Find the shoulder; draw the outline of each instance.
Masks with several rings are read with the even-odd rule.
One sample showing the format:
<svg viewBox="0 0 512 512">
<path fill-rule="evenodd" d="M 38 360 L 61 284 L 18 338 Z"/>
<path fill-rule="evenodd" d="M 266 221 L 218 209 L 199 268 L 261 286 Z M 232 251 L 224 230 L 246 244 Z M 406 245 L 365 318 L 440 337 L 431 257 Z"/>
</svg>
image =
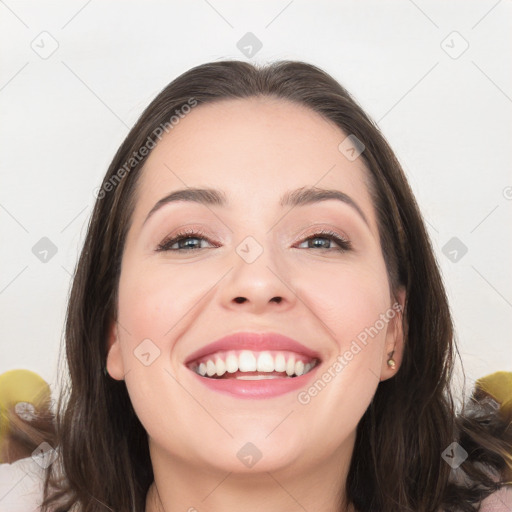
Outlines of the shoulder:
<svg viewBox="0 0 512 512">
<path fill-rule="evenodd" d="M 37 458 L 28 457 L 16 461 L 11 464 L 0 464 L 0 509 L 12 512 L 39 512 L 43 494 L 44 467 L 39 464 Z"/>
<path fill-rule="evenodd" d="M 482 501 L 480 512 L 512 512 L 512 485 L 503 487 Z"/>
</svg>

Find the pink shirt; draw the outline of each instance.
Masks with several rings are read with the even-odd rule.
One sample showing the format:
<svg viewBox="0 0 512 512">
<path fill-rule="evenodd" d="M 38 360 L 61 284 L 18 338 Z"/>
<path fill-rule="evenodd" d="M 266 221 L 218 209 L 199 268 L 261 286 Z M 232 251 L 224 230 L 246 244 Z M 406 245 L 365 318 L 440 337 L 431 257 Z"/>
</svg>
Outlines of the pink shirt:
<svg viewBox="0 0 512 512">
<path fill-rule="evenodd" d="M 498 491 L 494 493 L 484 500 L 482 502 L 480 512 L 512 512 L 512 486 L 507 486 L 502 488 Z"/>
</svg>

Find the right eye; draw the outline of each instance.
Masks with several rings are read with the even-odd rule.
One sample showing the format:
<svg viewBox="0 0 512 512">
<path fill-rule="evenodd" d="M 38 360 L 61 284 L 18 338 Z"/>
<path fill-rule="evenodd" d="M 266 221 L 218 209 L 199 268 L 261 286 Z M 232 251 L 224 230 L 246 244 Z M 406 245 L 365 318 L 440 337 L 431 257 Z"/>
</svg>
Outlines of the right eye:
<svg viewBox="0 0 512 512">
<path fill-rule="evenodd" d="M 174 234 L 173 236 L 165 238 L 157 247 L 155 250 L 156 252 L 173 251 L 193 251 L 205 248 L 200 246 L 202 241 L 205 241 L 213 245 L 214 245 L 205 234 L 198 230 L 190 229 Z M 193 243 L 189 242 L 193 241 Z"/>
</svg>

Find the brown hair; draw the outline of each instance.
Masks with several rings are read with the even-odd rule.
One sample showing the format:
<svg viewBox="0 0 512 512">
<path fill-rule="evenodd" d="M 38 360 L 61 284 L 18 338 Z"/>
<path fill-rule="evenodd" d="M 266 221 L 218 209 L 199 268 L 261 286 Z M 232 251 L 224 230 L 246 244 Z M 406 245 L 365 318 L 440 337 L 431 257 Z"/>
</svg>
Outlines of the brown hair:
<svg viewBox="0 0 512 512">
<path fill-rule="evenodd" d="M 66 329 L 66 352 L 70 375 L 69 391 L 59 402 L 58 437 L 62 456 L 59 462 L 66 477 L 58 480 L 56 470 L 48 472 L 45 505 L 60 503 L 55 510 L 61 512 L 78 503 L 80 511 L 141 512 L 153 475 L 146 432 L 134 412 L 124 381 L 118 382 L 102 374 L 106 356 L 107 327 L 116 316 L 117 290 L 124 244 L 134 205 L 137 181 L 145 161 L 140 152 L 161 126 L 168 126 L 170 117 L 193 100 L 199 105 L 224 100 L 264 96 L 287 100 L 308 107 L 336 124 L 344 133 L 355 135 L 366 147 L 361 157 L 369 170 L 373 200 L 377 214 L 382 248 L 392 287 L 403 286 L 407 294 L 403 321 L 406 339 L 403 361 L 396 376 L 380 383 L 371 403 L 358 425 L 356 442 L 346 486 L 347 499 L 360 511 L 393 512 L 475 511 L 479 502 L 503 483 L 488 476 L 491 469 L 502 475 L 510 463 L 512 432 L 498 415 L 457 416 L 450 386 L 456 350 L 450 313 L 443 284 L 420 212 L 399 162 L 375 124 L 342 86 L 320 68 L 301 62 L 283 61 L 260 67 L 238 61 L 222 61 L 197 66 L 172 81 L 147 107 L 118 150 L 103 181 L 76 270 L 68 307 Z M 469 456 L 458 471 L 470 476 L 470 481 L 454 481 L 451 468 L 440 455 L 454 440 L 465 446 Z"/>
</svg>

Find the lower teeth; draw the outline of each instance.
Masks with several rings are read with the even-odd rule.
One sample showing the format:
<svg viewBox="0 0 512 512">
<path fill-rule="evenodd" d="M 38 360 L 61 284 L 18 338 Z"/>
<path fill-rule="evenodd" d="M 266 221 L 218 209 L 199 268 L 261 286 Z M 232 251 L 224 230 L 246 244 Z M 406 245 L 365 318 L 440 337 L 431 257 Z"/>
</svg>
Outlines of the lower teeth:
<svg viewBox="0 0 512 512">
<path fill-rule="evenodd" d="M 272 375 L 256 375 L 252 376 L 238 376 L 234 378 L 237 380 L 255 380 L 272 379 L 276 379 L 281 378 L 280 376 Z"/>
</svg>

